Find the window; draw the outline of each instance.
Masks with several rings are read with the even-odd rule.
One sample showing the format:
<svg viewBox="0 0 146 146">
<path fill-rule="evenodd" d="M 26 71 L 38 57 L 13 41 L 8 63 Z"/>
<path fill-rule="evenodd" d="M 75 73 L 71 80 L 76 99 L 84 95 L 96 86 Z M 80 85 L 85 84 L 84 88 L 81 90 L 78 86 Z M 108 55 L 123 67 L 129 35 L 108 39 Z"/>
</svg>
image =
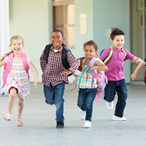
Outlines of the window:
<svg viewBox="0 0 146 146">
<path fill-rule="evenodd" d="M 65 39 L 64 43 L 70 48 L 74 48 L 75 44 L 75 11 L 74 0 L 53 0 L 52 5 L 53 3 L 53 29 L 58 29 L 62 31 L 63 31 Z"/>
</svg>

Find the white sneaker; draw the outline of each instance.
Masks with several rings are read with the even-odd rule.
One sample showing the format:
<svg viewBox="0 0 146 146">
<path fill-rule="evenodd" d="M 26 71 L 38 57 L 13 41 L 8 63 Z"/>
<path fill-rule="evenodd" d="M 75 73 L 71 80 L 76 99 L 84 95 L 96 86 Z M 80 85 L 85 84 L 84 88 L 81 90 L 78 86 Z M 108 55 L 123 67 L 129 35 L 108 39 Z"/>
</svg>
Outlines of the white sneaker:
<svg viewBox="0 0 146 146">
<path fill-rule="evenodd" d="M 81 114 L 81 116 L 80 116 L 82 120 L 85 120 L 86 115 L 86 111 L 82 111 Z"/>
<path fill-rule="evenodd" d="M 91 122 L 87 120 L 85 120 L 84 125 L 85 128 L 91 128 Z"/>
<path fill-rule="evenodd" d="M 120 117 L 113 115 L 113 121 L 125 121 L 128 120 L 124 117 Z"/>
<path fill-rule="evenodd" d="M 113 102 L 114 101 L 110 102 L 106 102 L 106 106 L 108 110 L 109 109 L 112 110 L 114 105 Z"/>
</svg>

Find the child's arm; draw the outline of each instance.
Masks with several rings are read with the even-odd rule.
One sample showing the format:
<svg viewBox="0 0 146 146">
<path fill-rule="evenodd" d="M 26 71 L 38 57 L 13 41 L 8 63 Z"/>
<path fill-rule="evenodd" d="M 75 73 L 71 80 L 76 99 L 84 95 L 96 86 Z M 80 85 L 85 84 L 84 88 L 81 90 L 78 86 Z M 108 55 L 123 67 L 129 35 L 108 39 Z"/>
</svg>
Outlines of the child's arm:
<svg viewBox="0 0 146 146">
<path fill-rule="evenodd" d="M 89 71 L 97 69 L 98 70 L 104 71 L 108 70 L 108 67 L 102 62 L 98 60 L 94 63 L 94 65 L 89 68 Z"/>
<path fill-rule="evenodd" d="M 138 64 L 142 62 L 142 60 L 140 58 L 136 57 L 134 57 L 133 60 L 134 61 Z"/>
<path fill-rule="evenodd" d="M 38 73 L 35 67 L 32 62 L 30 64 L 29 62 L 29 67 L 33 73 L 35 82 L 34 81 L 34 85 L 37 89 L 38 77 Z"/>
<path fill-rule="evenodd" d="M 80 62 L 80 64 L 78 68 L 79 71 L 82 71 L 82 63 L 83 59 L 81 59 Z"/>
<path fill-rule="evenodd" d="M 46 62 L 45 58 L 44 51 L 43 51 L 40 57 L 40 64 L 42 71 L 43 73 L 46 67 Z"/>
<path fill-rule="evenodd" d="M 131 79 L 134 80 L 136 76 L 136 75 L 140 69 L 144 66 L 145 66 L 146 62 L 145 64 L 145 61 L 143 61 L 140 63 L 139 64 L 136 68 L 131 76 Z"/>
<path fill-rule="evenodd" d="M 3 60 L 4 61 L 0 61 L 0 67 L 4 65 L 5 64 L 7 63 Z"/>
</svg>

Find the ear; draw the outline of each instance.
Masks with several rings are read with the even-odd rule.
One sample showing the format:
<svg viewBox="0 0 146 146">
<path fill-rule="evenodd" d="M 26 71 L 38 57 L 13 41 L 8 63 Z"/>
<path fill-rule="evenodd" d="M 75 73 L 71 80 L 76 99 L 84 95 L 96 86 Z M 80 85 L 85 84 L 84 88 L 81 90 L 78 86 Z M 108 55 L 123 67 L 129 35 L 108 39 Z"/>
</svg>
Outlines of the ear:
<svg viewBox="0 0 146 146">
<path fill-rule="evenodd" d="M 63 38 L 63 42 L 65 40 L 64 36 Z"/>
<path fill-rule="evenodd" d="M 113 40 L 111 40 L 112 45 L 113 44 Z"/>
</svg>

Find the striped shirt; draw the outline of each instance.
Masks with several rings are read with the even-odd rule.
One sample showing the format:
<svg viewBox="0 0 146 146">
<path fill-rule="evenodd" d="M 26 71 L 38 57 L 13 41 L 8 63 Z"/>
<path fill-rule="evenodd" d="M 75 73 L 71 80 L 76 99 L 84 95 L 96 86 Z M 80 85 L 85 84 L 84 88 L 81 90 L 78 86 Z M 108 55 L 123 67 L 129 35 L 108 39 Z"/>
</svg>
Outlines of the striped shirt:
<svg viewBox="0 0 146 146">
<path fill-rule="evenodd" d="M 42 75 L 42 82 L 47 86 L 49 86 L 50 82 L 51 82 L 53 86 L 57 85 L 64 81 L 65 83 L 69 83 L 68 78 L 68 76 L 63 76 L 61 75 L 63 71 L 67 71 L 66 70 L 63 66 L 61 57 L 62 55 L 62 49 L 63 49 L 62 47 L 59 51 L 55 52 L 53 48 L 54 47 L 50 48 L 50 51 L 48 59 L 48 64 L 46 64 L 45 56 L 44 54 L 44 50 L 40 58 L 40 63 L 43 74 Z M 75 58 L 69 50 L 67 53 L 67 61 L 69 62 L 70 66 L 69 71 L 70 69 L 73 73 L 78 68 L 79 64 L 79 63 Z"/>
</svg>

